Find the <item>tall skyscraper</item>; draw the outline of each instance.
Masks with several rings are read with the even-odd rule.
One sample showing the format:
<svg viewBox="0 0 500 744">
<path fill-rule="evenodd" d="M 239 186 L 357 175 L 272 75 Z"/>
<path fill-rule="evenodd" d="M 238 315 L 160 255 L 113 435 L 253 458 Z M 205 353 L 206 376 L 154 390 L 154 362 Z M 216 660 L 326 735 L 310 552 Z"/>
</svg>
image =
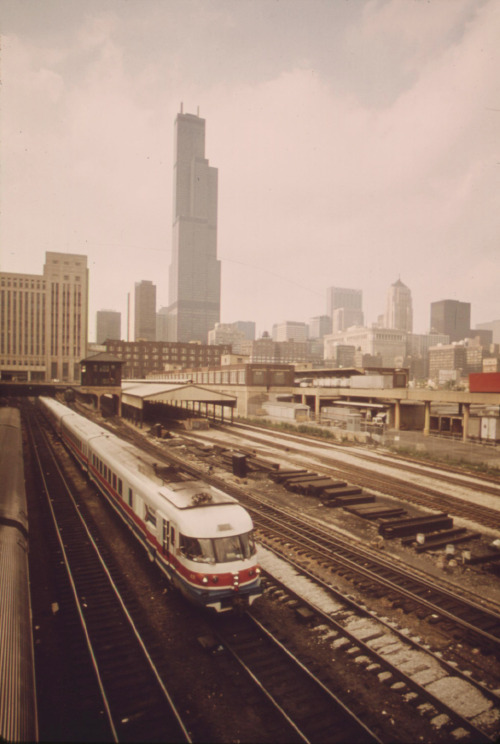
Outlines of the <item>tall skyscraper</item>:
<svg viewBox="0 0 500 744">
<path fill-rule="evenodd" d="M 116 311 L 108 310 L 101 310 L 96 313 L 96 344 L 102 344 L 107 340 L 121 340 L 121 313 Z"/>
<path fill-rule="evenodd" d="M 175 153 L 172 254 L 169 277 L 169 338 L 174 341 L 192 341 L 207 342 L 209 332 L 220 320 L 220 262 L 217 258 L 217 218 L 218 172 L 205 157 L 205 120 L 196 115 L 182 113 L 182 108 L 175 121 Z"/>
<path fill-rule="evenodd" d="M 88 280 L 87 257 L 83 255 L 47 252 L 42 275 L 7 273 L 0 273 L 0 376 L 4 379 L 14 379 L 40 381 L 55 379 L 70 382 L 80 382 L 80 360 L 86 356 L 88 327 Z"/>
<path fill-rule="evenodd" d="M 331 287 L 327 289 L 327 314 L 332 320 L 332 329 L 333 333 L 343 331 L 352 326 L 363 326 L 364 322 L 364 317 L 362 309 L 362 290 L 336 287 Z"/>
<path fill-rule="evenodd" d="M 149 280 L 144 280 L 135 284 L 135 290 L 134 337 L 136 341 L 141 340 L 152 341 L 156 341 L 156 286 Z"/>
<path fill-rule="evenodd" d="M 385 319 L 385 327 L 389 329 L 394 329 L 408 332 L 412 332 L 413 328 L 413 315 L 411 291 L 399 278 L 396 282 L 391 285 L 388 291 L 387 296 Z"/>
<path fill-rule="evenodd" d="M 443 300 L 431 303 L 431 332 L 434 332 L 448 335 L 451 342 L 463 340 L 470 335 L 470 323 L 471 307 L 470 303 L 462 302 L 455 300 Z"/>
</svg>

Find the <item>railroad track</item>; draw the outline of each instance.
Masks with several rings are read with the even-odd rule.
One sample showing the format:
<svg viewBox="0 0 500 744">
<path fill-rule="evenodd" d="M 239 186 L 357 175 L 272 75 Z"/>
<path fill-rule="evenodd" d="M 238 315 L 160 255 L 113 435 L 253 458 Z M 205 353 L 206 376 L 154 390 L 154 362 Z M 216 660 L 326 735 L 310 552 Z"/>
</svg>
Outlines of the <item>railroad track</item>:
<svg viewBox="0 0 500 744">
<path fill-rule="evenodd" d="M 331 609 L 332 586 L 310 575 L 305 578 L 295 591 L 290 588 L 289 584 L 264 570 L 263 575 L 263 586 L 264 594 L 294 610 L 319 636 L 327 638 L 325 657 L 330 658 L 332 653 L 340 652 L 357 666 L 356 675 L 369 677 L 365 684 L 369 687 L 377 683 L 388 685 L 393 694 L 402 696 L 405 702 L 411 701 L 413 706 L 421 712 L 431 706 L 433 719 L 445 715 L 447 733 L 453 735 L 452 730 L 465 730 L 474 742 L 490 741 L 491 728 L 498 728 L 498 716 L 491 712 L 500 708 L 500 697 L 498 692 L 475 680 L 420 643 L 419 638 L 412 638 L 398 630 L 393 624 L 374 617 L 366 608 L 338 593 L 334 593 L 337 600 L 335 609 Z M 468 698 L 477 694 L 481 705 L 472 708 L 467 718 L 456 705 L 452 706 L 432 693 L 428 686 L 439 679 L 441 688 L 459 687 L 462 694 Z M 321 588 L 326 599 L 325 607 L 321 607 L 321 599 L 314 601 L 305 597 L 312 594 L 317 597 L 317 591 L 310 592 L 312 586 Z M 486 727 L 483 720 L 477 726 L 474 719 L 480 718 L 485 710 L 489 711 L 489 723 Z M 296 566 L 297 574 L 304 577 L 303 568 Z M 258 606 L 250 612 L 258 612 Z"/>
<path fill-rule="evenodd" d="M 457 516 L 496 531 L 500 531 L 500 511 L 480 504 L 469 504 L 463 499 L 451 496 L 436 489 L 421 485 L 414 485 L 406 479 L 388 474 L 378 474 L 368 467 L 361 467 L 357 464 L 350 464 L 335 457 L 336 450 L 342 452 L 340 445 L 333 445 L 311 440 L 319 450 L 326 450 L 331 453 L 328 457 L 320 454 L 311 456 L 323 467 L 322 473 L 347 480 L 352 484 L 421 506 L 440 511 L 444 509 Z M 245 439 L 268 448 L 273 448 L 286 454 L 294 453 L 304 458 L 304 438 L 300 438 L 296 435 L 279 432 L 279 437 L 291 443 L 270 442 L 265 436 L 260 437 L 254 433 L 253 427 L 244 426 L 246 434 Z M 431 476 L 448 484 L 465 487 L 482 495 L 487 494 L 497 497 L 500 504 L 500 489 L 489 479 L 478 479 L 475 484 L 473 477 L 468 477 L 466 482 L 461 478 L 438 471 Z M 418 467 L 412 464 L 408 467 L 405 462 L 392 462 L 382 464 L 401 471 L 416 471 Z M 356 459 L 373 463 L 373 457 L 356 451 Z M 423 474 L 420 467 L 419 474 Z"/>
<path fill-rule="evenodd" d="M 253 507 L 247 497 L 246 508 L 251 512 L 255 527 L 264 537 L 273 539 L 273 550 L 285 556 L 292 550 L 301 551 L 302 559 L 306 557 L 354 582 L 367 594 L 403 599 L 403 610 L 409 613 L 415 613 L 423 609 L 428 617 L 434 615 L 454 629 L 460 628 L 464 637 L 487 650 L 498 652 L 500 648 L 500 616 L 476 602 L 464 598 L 443 587 L 438 586 L 432 581 L 369 551 L 358 545 L 313 523 L 306 522 L 279 508 L 262 504 Z"/>
<path fill-rule="evenodd" d="M 61 640 L 70 658 L 70 665 L 77 673 L 78 686 L 72 702 L 79 739 L 93 741 L 138 741 L 191 742 L 190 734 L 165 684 L 165 670 L 160 671 L 142 638 L 137 622 L 137 609 L 127 594 L 119 571 L 115 568 L 109 555 L 105 557 L 82 517 L 83 505 L 71 491 L 42 428 L 32 419 L 28 431 L 53 524 L 53 531 L 47 535 L 53 546 L 51 552 L 57 558 L 58 606 L 54 609 L 64 620 L 64 636 Z"/>
<path fill-rule="evenodd" d="M 331 744 L 368 744 L 381 741 L 328 686 L 266 627 L 249 613 L 238 617 L 220 618 L 213 624 L 214 632 L 218 640 L 254 681 L 290 726 L 290 742 L 309 742 Z"/>
</svg>

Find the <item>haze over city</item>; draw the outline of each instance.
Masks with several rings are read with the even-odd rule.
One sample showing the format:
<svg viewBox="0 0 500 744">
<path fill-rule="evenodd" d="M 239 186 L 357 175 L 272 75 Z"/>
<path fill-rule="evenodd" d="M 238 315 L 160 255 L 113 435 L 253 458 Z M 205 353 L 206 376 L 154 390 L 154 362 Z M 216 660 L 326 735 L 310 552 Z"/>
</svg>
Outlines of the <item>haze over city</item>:
<svg viewBox="0 0 500 744">
<path fill-rule="evenodd" d="M 326 288 L 331 285 L 362 288 L 366 323 L 373 323 L 384 310 L 387 288 L 399 277 L 412 291 L 415 332 L 428 331 L 430 302 L 447 298 L 472 303 L 472 324 L 499 319 L 498 278 L 500 271 L 498 189 L 500 158 L 499 143 L 500 5 L 493 0 L 436 0 L 432 2 L 300 0 L 192 0 L 9 1 L 3 0 L 0 10 L 2 25 L 1 153 L 1 271 L 40 273 L 46 250 L 86 254 L 90 269 L 90 339 L 97 309 L 110 308 L 121 311 L 123 334 L 127 295 L 138 280 L 151 279 L 157 286 L 158 307 L 167 304 L 172 235 L 173 128 L 179 106 L 206 119 L 206 157 L 219 173 L 218 256 L 222 263 L 221 321 L 255 320 L 259 334 L 283 319 L 305 321 L 326 311 Z"/>
</svg>

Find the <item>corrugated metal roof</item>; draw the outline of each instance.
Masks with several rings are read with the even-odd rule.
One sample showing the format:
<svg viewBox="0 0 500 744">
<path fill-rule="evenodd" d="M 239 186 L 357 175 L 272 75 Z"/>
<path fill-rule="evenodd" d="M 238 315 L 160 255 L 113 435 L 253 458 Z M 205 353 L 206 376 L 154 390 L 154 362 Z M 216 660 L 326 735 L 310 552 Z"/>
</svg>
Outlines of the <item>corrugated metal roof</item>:
<svg viewBox="0 0 500 744">
<path fill-rule="evenodd" d="M 191 401 L 235 405 L 237 397 L 189 383 L 185 384 L 175 383 L 136 383 L 122 383 L 122 402 L 137 408 L 143 408 L 144 402 L 156 402 Z"/>
</svg>

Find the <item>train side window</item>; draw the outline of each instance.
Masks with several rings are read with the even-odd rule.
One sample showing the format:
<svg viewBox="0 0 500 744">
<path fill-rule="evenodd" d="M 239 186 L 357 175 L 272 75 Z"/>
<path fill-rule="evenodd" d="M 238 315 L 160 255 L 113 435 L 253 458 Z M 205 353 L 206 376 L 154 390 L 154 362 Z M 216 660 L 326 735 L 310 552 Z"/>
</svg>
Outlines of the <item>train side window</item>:
<svg viewBox="0 0 500 744">
<path fill-rule="evenodd" d="M 129 506 L 133 508 L 133 492 L 131 488 L 129 488 L 128 491 L 128 502 Z"/>
<path fill-rule="evenodd" d="M 113 488 L 116 492 L 117 484 L 117 479 L 116 474 L 113 473 L 112 476 L 113 484 Z"/>
<path fill-rule="evenodd" d="M 123 490 L 122 485 L 122 481 L 119 477 L 118 480 L 118 492 L 119 496 L 122 496 L 122 492 Z"/>
<path fill-rule="evenodd" d="M 145 522 L 148 522 L 154 526 L 156 526 L 156 511 L 150 507 L 146 504 L 145 505 Z"/>
</svg>

